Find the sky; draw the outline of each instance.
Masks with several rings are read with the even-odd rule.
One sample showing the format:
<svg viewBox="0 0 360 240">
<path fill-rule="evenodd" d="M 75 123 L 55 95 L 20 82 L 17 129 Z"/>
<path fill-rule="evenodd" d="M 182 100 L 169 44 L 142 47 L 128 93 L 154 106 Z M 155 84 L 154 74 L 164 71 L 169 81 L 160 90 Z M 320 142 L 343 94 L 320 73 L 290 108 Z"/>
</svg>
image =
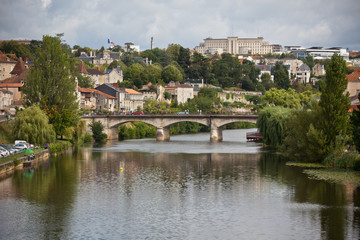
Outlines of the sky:
<svg viewBox="0 0 360 240">
<path fill-rule="evenodd" d="M 140 46 L 140 50 L 150 49 L 151 36 L 154 38 L 154 47 L 165 48 L 172 43 L 177 43 L 186 48 L 192 49 L 208 37 L 217 38 L 225 38 L 231 36 L 243 38 L 256 37 L 262 37 L 271 44 L 292 45 L 307 47 L 319 46 L 326 47 L 341 47 L 360 51 L 360 0 L 354 0 L 135 0 L 131 1 L 125 0 L 1 0 L 0 15 L 0 40 L 18 39 L 41 40 L 43 35 L 49 35 L 54 36 L 58 33 L 65 33 L 63 38 L 71 47 L 77 45 L 95 48 L 108 47 L 108 38 L 117 45 L 123 46 L 127 41 Z"/>
</svg>

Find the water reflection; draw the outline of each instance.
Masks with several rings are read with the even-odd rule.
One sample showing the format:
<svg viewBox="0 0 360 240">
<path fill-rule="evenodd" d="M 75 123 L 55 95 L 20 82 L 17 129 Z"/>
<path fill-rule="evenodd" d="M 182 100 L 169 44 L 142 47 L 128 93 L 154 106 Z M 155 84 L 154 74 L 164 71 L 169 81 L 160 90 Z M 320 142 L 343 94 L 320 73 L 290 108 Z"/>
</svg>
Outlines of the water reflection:
<svg viewBox="0 0 360 240">
<path fill-rule="evenodd" d="M 238 134 L 224 131 L 230 144 L 217 145 L 218 152 L 208 142 L 208 135 L 190 135 L 194 142 L 183 141 L 190 136 L 172 138 L 172 144 L 158 145 L 151 139 L 109 144 L 102 147 L 77 149 L 73 154 L 57 157 L 29 172 L 17 172 L 12 176 L 0 181 L 0 239 L 168 239 L 358 239 L 360 224 L 360 190 L 346 186 L 308 179 L 299 168 L 285 166 L 286 160 L 275 154 L 260 151 L 259 146 L 253 143 L 248 143 L 238 136 L 244 136 L 244 130 Z M 194 144 L 200 144 L 201 153 L 186 152 Z M 247 148 L 247 153 L 238 153 Z M 225 153 L 229 147 L 233 150 Z"/>
</svg>

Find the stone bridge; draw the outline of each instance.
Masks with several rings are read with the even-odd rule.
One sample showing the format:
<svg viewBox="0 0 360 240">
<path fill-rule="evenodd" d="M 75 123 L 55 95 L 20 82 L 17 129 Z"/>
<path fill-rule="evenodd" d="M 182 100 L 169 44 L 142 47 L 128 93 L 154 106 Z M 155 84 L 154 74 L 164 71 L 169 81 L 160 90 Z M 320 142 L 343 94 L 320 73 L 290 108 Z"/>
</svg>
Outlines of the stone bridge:
<svg viewBox="0 0 360 240">
<path fill-rule="evenodd" d="M 118 139 L 118 126 L 127 122 L 137 121 L 146 123 L 157 128 L 157 132 L 156 137 L 157 141 L 170 141 L 170 126 L 177 123 L 184 122 L 195 122 L 210 127 L 210 142 L 217 142 L 222 141 L 222 126 L 235 122 L 249 122 L 256 123 L 258 116 L 253 114 L 239 115 L 199 115 L 201 114 L 194 115 L 188 114 L 190 115 L 106 115 L 84 116 L 81 118 L 86 121 L 87 132 L 91 132 L 88 126 L 88 124 L 94 121 L 100 121 L 104 126 L 104 132 L 108 135 L 108 139 Z"/>
</svg>

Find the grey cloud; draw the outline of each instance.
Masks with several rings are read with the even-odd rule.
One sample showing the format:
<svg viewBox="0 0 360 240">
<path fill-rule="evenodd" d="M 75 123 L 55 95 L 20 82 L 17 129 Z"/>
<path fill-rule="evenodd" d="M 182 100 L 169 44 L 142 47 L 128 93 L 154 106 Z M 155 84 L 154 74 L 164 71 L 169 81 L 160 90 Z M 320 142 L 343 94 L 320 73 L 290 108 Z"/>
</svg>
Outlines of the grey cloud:
<svg viewBox="0 0 360 240">
<path fill-rule="evenodd" d="M 143 50 L 150 47 L 150 36 L 154 37 L 156 47 L 164 48 L 170 43 L 178 43 L 191 49 L 200 43 L 205 37 L 226 37 L 232 35 L 242 37 L 253 37 L 262 36 L 271 43 L 278 43 L 283 45 L 322 46 L 326 47 L 337 46 L 347 47 L 360 50 L 360 33 L 357 25 L 360 19 L 359 15 L 360 5 L 357 0 L 300 0 L 296 1 L 280 0 L 225 0 L 221 1 L 209 0 L 155 0 L 121 1 L 67 0 L 39 0 L 35 1 L 23 0 L 5 0 L 0 11 L 0 39 L 41 39 L 43 34 L 53 35 L 59 32 L 65 32 L 64 38 L 71 46 L 75 44 L 97 48 L 107 44 L 108 38 L 120 45 L 130 41 L 140 46 Z"/>
</svg>

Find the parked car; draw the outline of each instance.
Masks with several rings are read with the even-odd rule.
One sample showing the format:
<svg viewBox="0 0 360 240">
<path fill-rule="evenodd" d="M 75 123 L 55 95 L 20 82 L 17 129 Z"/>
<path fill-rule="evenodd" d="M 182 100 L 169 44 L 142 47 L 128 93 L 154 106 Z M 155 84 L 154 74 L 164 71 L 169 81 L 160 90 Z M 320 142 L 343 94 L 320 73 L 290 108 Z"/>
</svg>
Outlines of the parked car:
<svg viewBox="0 0 360 240">
<path fill-rule="evenodd" d="M 143 111 L 136 111 L 131 113 L 133 115 L 143 115 L 144 114 Z"/>
<path fill-rule="evenodd" d="M 9 150 L 10 155 L 17 153 L 16 149 L 12 148 L 14 147 L 10 145 L 2 145 L 4 144 L 0 145 L 0 147 L 1 147 L 7 150 L 8 152 Z"/>
<path fill-rule="evenodd" d="M 5 148 L 1 147 L 0 148 L 0 154 L 4 157 L 6 157 L 10 155 L 9 150 L 8 152 Z"/>
<path fill-rule="evenodd" d="M 30 149 L 34 147 L 34 145 L 30 144 L 23 140 L 15 140 L 15 145 L 18 144 L 25 144 L 27 147 L 27 149 Z"/>
<path fill-rule="evenodd" d="M 27 145 L 22 143 L 17 143 L 19 144 L 15 144 L 14 147 L 21 150 L 22 151 L 28 149 L 28 146 Z"/>
</svg>

